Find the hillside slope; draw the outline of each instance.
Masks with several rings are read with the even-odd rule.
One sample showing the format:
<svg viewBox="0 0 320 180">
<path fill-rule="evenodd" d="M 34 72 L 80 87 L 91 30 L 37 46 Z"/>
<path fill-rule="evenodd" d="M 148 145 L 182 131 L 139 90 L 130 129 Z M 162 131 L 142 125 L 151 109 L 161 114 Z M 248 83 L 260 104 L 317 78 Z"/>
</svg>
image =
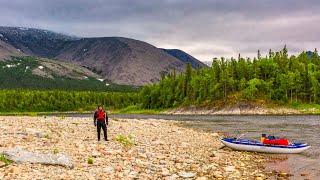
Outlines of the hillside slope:
<svg viewBox="0 0 320 180">
<path fill-rule="evenodd" d="M 29 57 L 12 57 L 14 59 L 0 62 L 0 89 L 15 89 L 19 88 L 36 89 L 50 89 L 73 90 L 99 90 L 106 91 L 110 90 L 117 91 L 131 91 L 132 89 L 126 86 L 122 86 L 111 83 L 103 80 L 101 76 L 96 74 L 85 68 L 69 63 L 54 61 L 48 59 Z"/>
<path fill-rule="evenodd" d="M 6 59 L 10 59 L 11 56 L 19 56 L 24 54 L 22 53 L 17 49 L 11 45 L 7 43 L 1 39 L 1 34 L 0 36 L 0 61 Z"/>
<path fill-rule="evenodd" d="M 109 37 L 105 38 L 86 38 L 74 41 L 67 42 L 62 50 L 57 53 L 60 54 L 54 58 L 66 61 L 71 61 L 86 67 L 103 76 L 104 78 L 116 83 L 122 84 L 141 85 L 152 83 L 158 81 L 162 73 L 166 74 L 175 69 L 179 72 L 184 71 L 185 63 L 184 63 L 153 46 L 147 43 L 140 41 L 126 38 L 116 37 Z"/>
</svg>

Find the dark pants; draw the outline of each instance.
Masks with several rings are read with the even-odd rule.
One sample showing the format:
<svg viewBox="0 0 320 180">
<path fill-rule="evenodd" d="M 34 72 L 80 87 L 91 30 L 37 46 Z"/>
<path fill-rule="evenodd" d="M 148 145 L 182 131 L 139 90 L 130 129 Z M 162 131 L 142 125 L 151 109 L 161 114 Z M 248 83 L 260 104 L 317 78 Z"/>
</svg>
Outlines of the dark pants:
<svg viewBox="0 0 320 180">
<path fill-rule="evenodd" d="M 104 138 L 107 142 L 107 127 L 105 123 L 106 122 L 100 121 L 98 119 L 97 124 L 97 129 L 98 137 L 98 141 L 100 141 L 100 139 L 101 127 L 103 129 L 104 137 Z"/>
</svg>

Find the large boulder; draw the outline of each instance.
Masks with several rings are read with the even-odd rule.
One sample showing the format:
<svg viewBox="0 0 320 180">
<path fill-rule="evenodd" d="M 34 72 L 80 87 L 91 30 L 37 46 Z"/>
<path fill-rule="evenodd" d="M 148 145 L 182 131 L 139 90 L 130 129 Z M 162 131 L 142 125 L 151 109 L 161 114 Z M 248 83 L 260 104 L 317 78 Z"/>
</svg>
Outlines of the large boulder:
<svg viewBox="0 0 320 180">
<path fill-rule="evenodd" d="M 67 155 L 61 154 L 45 154 L 37 153 L 26 151 L 20 148 L 14 148 L 4 151 L 3 153 L 7 158 L 15 162 L 21 163 L 26 162 L 33 163 L 37 163 L 51 165 L 57 165 L 64 166 L 70 168 L 74 167 L 70 159 Z"/>
</svg>

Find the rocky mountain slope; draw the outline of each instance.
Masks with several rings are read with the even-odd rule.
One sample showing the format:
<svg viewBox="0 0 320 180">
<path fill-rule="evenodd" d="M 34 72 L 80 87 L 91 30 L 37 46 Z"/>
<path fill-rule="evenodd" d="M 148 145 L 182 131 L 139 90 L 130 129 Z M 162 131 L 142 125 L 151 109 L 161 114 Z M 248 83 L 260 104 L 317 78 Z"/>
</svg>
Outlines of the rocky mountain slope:
<svg viewBox="0 0 320 180">
<path fill-rule="evenodd" d="M 119 37 L 83 38 L 78 38 L 48 31 L 30 28 L 6 27 L 0 27 L 0 39 L 4 45 L 0 47 L 0 60 L 11 56 L 22 55 L 36 56 L 54 59 L 59 61 L 70 62 L 87 68 L 100 75 L 105 80 L 120 84 L 134 85 L 137 86 L 153 83 L 158 81 L 162 74 L 166 74 L 175 69 L 178 73 L 183 71 L 188 62 L 195 68 L 204 67 L 205 65 L 196 59 L 182 51 L 176 50 L 174 52 L 171 50 L 165 51 L 145 42 L 127 38 Z"/>
<path fill-rule="evenodd" d="M 192 56 L 181 50 L 177 49 L 161 49 L 170 55 L 173 56 L 178 59 L 185 63 L 187 63 L 191 64 L 192 67 L 196 69 L 203 68 L 203 67 L 207 67 L 207 65 L 202 62 L 198 60 Z"/>
<path fill-rule="evenodd" d="M 185 63 L 173 57 L 153 46 L 144 42 L 120 37 L 111 37 L 107 38 L 86 38 L 74 41 L 67 42 L 62 50 L 57 53 L 60 54 L 54 58 L 66 61 L 71 61 L 86 67 L 101 75 L 106 79 L 110 80 L 113 82 L 121 84 L 142 85 L 158 81 L 161 73 L 169 73 L 174 68 L 179 72 L 183 71 Z"/>
<path fill-rule="evenodd" d="M 11 55 L 12 56 L 19 56 L 24 54 L 22 53 L 14 47 L 11 45 L 0 39 L 0 61 L 5 59 L 9 59 Z"/>
</svg>

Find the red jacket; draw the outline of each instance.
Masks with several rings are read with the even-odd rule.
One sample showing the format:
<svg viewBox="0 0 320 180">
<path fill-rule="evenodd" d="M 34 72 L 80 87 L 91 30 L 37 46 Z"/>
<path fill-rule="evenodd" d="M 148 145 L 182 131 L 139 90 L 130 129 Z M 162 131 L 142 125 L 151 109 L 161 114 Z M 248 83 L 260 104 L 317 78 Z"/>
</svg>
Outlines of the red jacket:
<svg viewBox="0 0 320 180">
<path fill-rule="evenodd" d="M 106 122 L 104 123 L 108 124 L 108 117 L 105 111 L 103 110 L 97 110 L 96 112 L 95 110 L 94 117 L 94 122 L 95 124 L 97 120 L 101 122 Z"/>
</svg>

